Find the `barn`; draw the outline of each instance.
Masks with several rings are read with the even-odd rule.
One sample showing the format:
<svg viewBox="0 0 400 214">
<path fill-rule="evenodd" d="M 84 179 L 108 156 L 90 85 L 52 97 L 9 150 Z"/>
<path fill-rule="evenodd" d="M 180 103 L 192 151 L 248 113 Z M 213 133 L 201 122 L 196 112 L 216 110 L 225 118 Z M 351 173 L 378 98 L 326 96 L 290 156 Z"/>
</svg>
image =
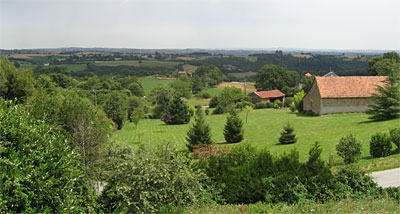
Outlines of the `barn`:
<svg viewBox="0 0 400 214">
<path fill-rule="evenodd" d="M 363 112 L 367 110 L 369 105 L 374 103 L 371 98 L 371 94 L 376 92 L 376 85 L 384 86 L 387 76 L 337 76 L 335 77 L 316 77 L 310 90 L 303 100 L 303 107 L 305 111 L 311 111 L 320 115 L 334 113 Z"/>
<path fill-rule="evenodd" d="M 278 99 L 282 102 L 284 102 L 285 96 L 285 94 L 278 90 L 273 90 L 269 91 L 259 91 L 250 93 L 248 96 L 250 96 L 253 103 L 266 102 L 273 102 Z"/>
</svg>

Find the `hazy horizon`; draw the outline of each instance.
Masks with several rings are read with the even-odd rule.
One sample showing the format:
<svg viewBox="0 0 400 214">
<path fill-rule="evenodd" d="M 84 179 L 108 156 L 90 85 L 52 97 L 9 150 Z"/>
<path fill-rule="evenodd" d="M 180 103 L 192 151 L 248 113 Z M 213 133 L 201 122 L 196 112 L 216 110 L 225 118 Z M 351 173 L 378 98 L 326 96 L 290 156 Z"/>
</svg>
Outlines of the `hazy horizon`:
<svg viewBox="0 0 400 214">
<path fill-rule="evenodd" d="M 400 50 L 400 28 L 396 27 L 400 24 L 400 1 L 390 0 L 339 0 L 335 1 L 321 0 L 306 0 L 302 1 L 288 0 L 125 0 L 73 0 L 69 1 L 63 0 L 0 0 L 0 49 L 36 49 L 77 47 L 86 48 L 176 49 L 213 49 L 240 50 L 259 49 L 338 50 Z"/>
</svg>

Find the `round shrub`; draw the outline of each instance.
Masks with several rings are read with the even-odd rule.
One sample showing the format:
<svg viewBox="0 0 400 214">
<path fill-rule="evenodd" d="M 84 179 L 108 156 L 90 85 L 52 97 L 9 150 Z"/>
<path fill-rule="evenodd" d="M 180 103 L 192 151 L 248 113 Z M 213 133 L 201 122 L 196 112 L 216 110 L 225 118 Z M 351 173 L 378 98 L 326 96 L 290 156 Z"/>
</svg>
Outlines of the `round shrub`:
<svg viewBox="0 0 400 214">
<path fill-rule="evenodd" d="M 371 137 L 370 146 L 370 150 L 371 156 L 376 157 L 385 157 L 390 155 L 390 152 L 392 148 L 392 145 L 390 137 L 387 133 L 377 133 Z"/>
<path fill-rule="evenodd" d="M 294 104 L 291 104 L 290 106 L 290 110 L 291 112 L 295 112 L 296 110 L 296 108 Z"/>
<path fill-rule="evenodd" d="M 219 101 L 218 103 L 218 97 L 216 96 L 214 97 L 210 100 L 209 107 L 212 108 L 216 108 L 214 107 L 218 106 Z"/>
<path fill-rule="evenodd" d="M 400 149 L 400 128 L 392 128 L 394 129 L 390 129 L 390 134 L 391 140 L 397 147 L 397 149 Z"/>
<path fill-rule="evenodd" d="M 153 148 L 148 145 L 137 149 L 133 155 L 129 150 L 131 149 L 120 148 L 116 153 L 123 157 L 117 162 L 112 175 L 100 198 L 104 213 L 164 213 L 166 208 L 186 206 L 193 203 L 200 204 L 202 203 L 207 194 L 203 186 L 203 182 L 207 178 L 204 173 L 191 167 L 190 160 L 186 154 L 173 149 L 167 144 Z"/>
<path fill-rule="evenodd" d="M 344 159 L 344 163 L 347 164 L 354 163 L 358 161 L 360 159 L 361 155 L 361 145 L 352 134 L 349 135 L 340 139 L 339 144 L 336 146 L 337 154 Z"/>
</svg>

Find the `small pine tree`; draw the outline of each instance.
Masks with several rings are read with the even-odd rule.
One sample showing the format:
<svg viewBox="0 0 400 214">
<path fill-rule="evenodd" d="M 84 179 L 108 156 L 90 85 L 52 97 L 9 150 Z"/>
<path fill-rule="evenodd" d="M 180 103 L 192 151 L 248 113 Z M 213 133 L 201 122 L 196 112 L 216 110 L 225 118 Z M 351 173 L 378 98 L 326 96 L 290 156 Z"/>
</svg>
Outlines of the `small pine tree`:
<svg viewBox="0 0 400 214">
<path fill-rule="evenodd" d="M 284 131 L 282 132 L 280 137 L 279 140 L 280 144 L 291 144 L 296 143 L 297 139 L 295 134 L 294 133 L 294 128 L 290 126 L 289 121 L 285 127 L 284 126 Z"/>
<path fill-rule="evenodd" d="M 191 127 L 187 133 L 187 135 L 186 139 L 188 142 L 187 146 L 190 151 L 193 151 L 194 145 L 205 146 L 213 143 L 211 137 L 210 128 L 208 124 L 205 121 L 203 113 L 201 109 L 198 109 L 196 113 L 195 122 L 192 127 Z"/>
<path fill-rule="evenodd" d="M 225 139 L 227 143 L 237 143 L 243 140 L 243 122 L 239 117 L 236 111 L 234 110 L 232 110 L 227 118 L 227 121 L 224 129 L 224 133 Z"/>
<path fill-rule="evenodd" d="M 163 117 L 163 121 L 167 124 L 185 124 L 189 122 L 191 117 L 188 105 L 184 103 L 182 99 L 178 96 L 176 96 L 168 106 L 165 117 Z"/>
</svg>

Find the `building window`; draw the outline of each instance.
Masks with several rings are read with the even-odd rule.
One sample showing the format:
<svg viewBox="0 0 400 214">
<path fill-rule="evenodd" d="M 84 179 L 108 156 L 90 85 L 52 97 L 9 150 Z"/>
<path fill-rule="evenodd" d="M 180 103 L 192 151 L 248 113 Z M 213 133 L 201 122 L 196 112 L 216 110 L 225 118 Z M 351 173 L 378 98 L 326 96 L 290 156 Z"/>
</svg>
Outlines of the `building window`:
<svg viewBox="0 0 400 214">
<path fill-rule="evenodd" d="M 310 100 L 310 105 L 312 108 L 312 100 Z"/>
</svg>

